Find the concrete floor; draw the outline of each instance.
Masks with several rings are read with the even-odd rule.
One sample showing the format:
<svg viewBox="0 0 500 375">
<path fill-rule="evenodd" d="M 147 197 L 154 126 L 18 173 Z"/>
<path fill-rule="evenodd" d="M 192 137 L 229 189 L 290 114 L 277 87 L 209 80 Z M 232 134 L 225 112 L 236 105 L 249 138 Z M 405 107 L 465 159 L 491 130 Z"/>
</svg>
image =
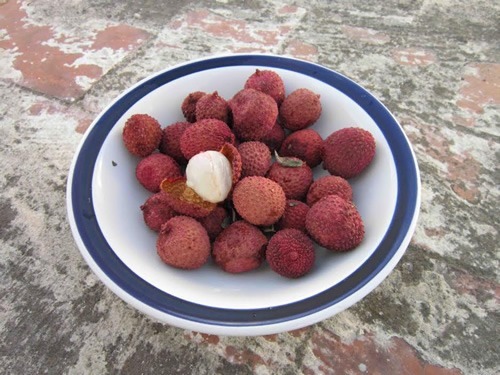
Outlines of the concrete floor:
<svg viewBox="0 0 500 375">
<path fill-rule="evenodd" d="M 5 374 L 384 374 L 499 374 L 499 244 L 500 67 L 500 3 L 490 0 L 462 1 L 458 0 L 320 1 L 141 1 L 69 0 L 61 2 L 0 0 L 0 249 L 0 367 Z M 65 194 L 67 173 L 78 144 L 93 118 L 120 92 L 153 72 L 190 59 L 231 52 L 268 52 L 301 58 L 325 65 L 357 81 L 381 99 L 401 123 L 416 151 L 422 175 L 422 207 L 418 227 L 406 254 L 388 278 L 366 298 L 344 312 L 312 326 L 292 332 L 258 337 L 224 337 L 197 333 L 157 323 L 133 309 L 107 289 L 88 268 L 75 245 L 66 217 Z"/>
</svg>

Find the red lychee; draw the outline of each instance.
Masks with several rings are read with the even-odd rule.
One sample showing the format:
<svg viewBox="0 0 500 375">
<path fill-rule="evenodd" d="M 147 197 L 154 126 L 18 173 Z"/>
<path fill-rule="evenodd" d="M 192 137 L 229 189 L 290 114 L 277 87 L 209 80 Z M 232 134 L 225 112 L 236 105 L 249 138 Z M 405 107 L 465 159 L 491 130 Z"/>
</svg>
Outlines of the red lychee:
<svg viewBox="0 0 500 375">
<path fill-rule="evenodd" d="M 285 88 L 284 83 L 282 79 L 276 72 L 269 70 L 261 70 L 257 69 L 247 80 L 244 87 L 246 89 L 251 88 L 256 90 L 261 91 L 270 96 L 276 101 L 278 106 L 282 103 L 285 97 Z"/>
<path fill-rule="evenodd" d="M 185 269 L 196 269 L 201 267 L 209 258 L 211 249 L 209 237 L 205 229 L 199 222 L 192 218 L 184 216 L 175 216 L 164 224 L 161 229 L 156 244 L 157 252 L 163 262 L 176 268 Z"/>
<path fill-rule="evenodd" d="M 259 176 L 251 176 L 241 179 L 234 188 L 233 195 L 233 203 L 235 208 L 239 215 L 252 224 L 257 225 L 270 225 L 276 222 L 282 215 L 285 209 L 286 197 L 281 186 L 275 182 L 265 177 Z"/>
<path fill-rule="evenodd" d="M 161 127 L 158 121 L 152 117 L 146 114 L 133 114 L 126 122 L 123 129 L 122 136 L 125 146 L 130 153 L 136 156 L 145 157 L 153 153 L 158 147 L 160 143 L 162 135 Z"/>
<path fill-rule="evenodd" d="M 341 129 L 334 132 L 327 137 L 323 144 L 323 167 L 333 175 L 337 175 L 347 179 L 357 176 L 371 163 L 375 155 L 376 144 L 373 136 L 369 131 L 359 128 L 351 127 Z"/>
<path fill-rule="evenodd" d="M 313 129 L 303 129 L 292 133 L 285 138 L 282 143 L 280 149 L 280 156 L 289 156 L 296 157 L 304 161 L 312 168 L 313 168 L 320 164 L 322 160 L 322 154 L 323 140 L 319 134 Z"/>
<path fill-rule="evenodd" d="M 352 201 L 353 197 L 353 193 L 352 188 L 348 181 L 341 177 L 337 176 L 327 175 L 328 176 L 323 176 L 314 181 L 309 188 L 306 199 L 307 204 L 311 207 L 315 203 L 320 199 L 328 195 L 337 195 L 343 198 L 348 201 Z"/>
<path fill-rule="evenodd" d="M 229 114 L 230 110 L 227 101 L 219 95 L 217 91 L 200 97 L 196 104 L 195 117 L 196 115 L 196 121 L 203 119 L 217 119 L 222 121 L 227 124 L 229 119 Z"/>
<path fill-rule="evenodd" d="M 182 103 L 181 108 L 183 114 L 186 120 L 187 121 L 192 123 L 196 121 L 196 104 L 199 99 L 207 93 L 201 91 L 197 91 L 191 93 L 186 96 Z"/>
<path fill-rule="evenodd" d="M 224 271 L 232 273 L 240 273 L 249 271 L 258 268 L 264 259 L 265 247 L 267 240 L 266 236 L 256 227 L 247 222 L 241 220 L 233 223 L 222 231 L 217 237 L 213 244 L 213 249 L 212 254 L 215 261 Z"/>
<path fill-rule="evenodd" d="M 232 112 L 233 122 L 233 129 L 236 135 L 240 140 L 247 141 L 253 140 L 257 141 L 262 139 L 272 128 L 276 121 L 278 113 L 278 108 L 275 100 L 268 95 L 260 91 L 253 89 L 242 89 L 228 102 Z"/>
<path fill-rule="evenodd" d="M 279 229 L 283 229 L 290 228 L 297 229 L 306 232 L 305 224 L 305 220 L 307 213 L 309 210 L 309 206 L 302 201 L 294 200 L 287 200 L 285 207 L 285 211 L 280 219 L 277 223 L 276 227 Z"/>
<path fill-rule="evenodd" d="M 185 158 L 189 160 L 193 156 L 203 151 L 213 150 L 218 151 L 223 147 L 225 143 L 235 144 L 235 137 L 228 125 L 222 121 L 215 119 L 203 119 L 196 122 L 184 131 L 180 139 L 180 148 Z"/>
<path fill-rule="evenodd" d="M 280 107 L 279 113 L 283 126 L 288 129 L 294 131 L 309 127 L 317 121 L 321 114 L 322 108 L 319 95 L 306 88 L 299 88 L 288 95 L 285 99 Z"/>
<path fill-rule="evenodd" d="M 278 183 L 282 187 L 287 199 L 303 200 L 304 199 L 313 180 L 313 173 L 310 167 L 304 162 L 297 158 L 289 157 L 287 158 L 280 158 L 272 164 L 266 176 L 268 178 Z"/>
<path fill-rule="evenodd" d="M 171 157 L 161 153 L 154 153 L 140 160 L 136 167 L 136 177 L 140 184 L 149 191 L 155 193 L 160 192 L 160 183 L 167 178 L 177 178 L 182 176 L 180 168 L 177 162 Z"/>
<path fill-rule="evenodd" d="M 251 176 L 265 176 L 271 165 L 272 159 L 269 148 L 263 143 L 258 141 L 249 141 L 239 144 L 238 148 L 242 161 L 242 177 Z"/>
<path fill-rule="evenodd" d="M 155 194 L 150 196 L 140 208 L 143 214 L 144 221 L 149 228 L 154 231 L 158 232 L 163 224 L 173 217 L 177 215 L 177 214 L 169 205 L 165 195 L 161 192 Z"/>
<path fill-rule="evenodd" d="M 290 278 L 297 278 L 305 275 L 313 268 L 315 259 L 315 251 L 313 241 L 302 231 L 295 229 L 284 229 L 275 233 L 269 241 L 266 251 L 266 259 L 272 270 L 282 276 Z"/>
<path fill-rule="evenodd" d="M 180 164 L 185 164 L 188 162 L 182 153 L 180 147 L 180 139 L 183 133 L 186 129 L 193 124 L 189 122 L 176 122 L 164 128 L 161 142 L 159 148 L 160 152 L 161 152 L 172 157 Z"/>
<path fill-rule="evenodd" d="M 223 229 L 223 225 L 225 221 L 228 216 L 227 210 L 221 206 L 217 206 L 208 216 L 199 219 L 200 222 L 206 230 L 211 241 L 213 241 L 220 233 Z"/>
<path fill-rule="evenodd" d="M 275 124 L 268 133 L 262 138 L 261 137 L 261 142 L 265 143 L 269 148 L 271 151 L 278 150 L 281 146 L 282 143 L 285 138 L 286 135 L 284 130 L 282 126 L 280 125 L 278 121 L 277 120 Z"/>
<path fill-rule="evenodd" d="M 340 252 L 351 250 L 360 244 L 364 237 L 364 225 L 361 217 L 357 209 L 353 203 L 342 198 L 336 195 L 329 195 L 322 198 L 311 207 L 306 216 L 306 229 L 310 236 L 314 240 L 320 245 L 330 250 Z"/>
</svg>

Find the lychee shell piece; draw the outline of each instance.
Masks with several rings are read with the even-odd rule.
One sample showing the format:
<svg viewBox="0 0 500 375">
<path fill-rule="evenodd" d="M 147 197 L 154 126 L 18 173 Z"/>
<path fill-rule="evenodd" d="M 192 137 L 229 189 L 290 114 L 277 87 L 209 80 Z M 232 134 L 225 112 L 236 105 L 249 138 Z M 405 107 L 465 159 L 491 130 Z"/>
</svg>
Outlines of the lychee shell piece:
<svg viewBox="0 0 500 375">
<path fill-rule="evenodd" d="M 192 189 L 186 185 L 186 178 L 178 178 L 176 179 L 167 179 L 163 180 L 160 186 L 161 190 L 165 193 L 168 204 L 178 213 L 189 217 L 200 218 L 208 216 L 216 206 L 216 204 L 211 202 L 206 201 L 201 197 Z"/>
</svg>

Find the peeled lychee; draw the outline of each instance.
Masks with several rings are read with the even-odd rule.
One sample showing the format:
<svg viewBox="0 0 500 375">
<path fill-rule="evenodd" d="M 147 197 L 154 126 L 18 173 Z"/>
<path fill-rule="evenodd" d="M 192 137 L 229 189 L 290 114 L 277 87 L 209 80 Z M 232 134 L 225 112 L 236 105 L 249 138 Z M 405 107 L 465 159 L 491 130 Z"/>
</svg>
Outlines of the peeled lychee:
<svg viewBox="0 0 500 375">
<path fill-rule="evenodd" d="M 276 72 L 269 70 L 261 70 L 257 69 L 247 80 L 244 87 L 245 89 L 251 88 L 265 93 L 272 97 L 276 101 L 278 106 L 282 103 L 285 97 L 285 90 L 284 83 L 282 79 Z"/>
<path fill-rule="evenodd" d="M 205 92 L 197 91 L 189 94 L 185 98 L 182 103 L 181 108 L 183 114 L 186 120 L 186 121 L 191 122 L 191 123 L 196 121 L 196 104 L 199 99 L 206 94 Z"/>
<path fill-rule="evenodd" d="M 163 224 L 173 217 L 177 215 L 177 214 L 169 205 L 165 195 L 161 191 L 149 197 L 141 207 L 142 212 L 144 221 L 149 228 L 154 231 L 158 232 Z"/>
<path fill-rule="evenodd" d="M 195 114 L 196 118 L 196 122 L 202 119 L 217 119 L 222 121 L 228 123 L 230 109 L 226 100 L 219 95 L 217 91 L 200 97 L 196 104 Z"/>
<path fill-rule="evenodd" d="M 264 259 L 265 247 L 267 240 L 266 236 L 256 227 L 247 222 L 241 220 L 233 223 L 222 231 L 217 237 L 213 244 L 213 249 L 212 254 L 216 264 L 220 266 L 224 271 L 232 273 L 240 273 L 249 271 L 258 268 Z"/>
<path fill-rule="evenodd" d="M 323 140 L 319 134 L 313 129 L 303 129 L 292 133 L 284 139 L 281 145 L 279 154 L 282 156 L 289 156 L 296 157 L 304 161 L 312 168 L 313 168 L 320 164 L 322 160 L 322 154 Z"/>
<path fill-rule="evenodd" d="M 270 96 L 260 91 L 253 89 L 243 89 L 236 94 L 229 102 L 233 118 L 233 129 L 236 136 L 242 140 L 261 140 L 272 128 L 275 124 L 278 114 L 278 108 L 275 100 Z"/>
<path fill-rule="evenodd" d="M 317 121 L 321 114 L 322 108 L 319 95 L 306 88 L 301 88 L 294 91 L 287 96 L 280 107 L 279 113 L 283 126 L 288 129 L 294 131 L 309 127 Z"/>
<path fill-rule="evenodd" d="M 276 222 L 282 215 L 285 209 L 286 198 L 282 187 L 277 183 L 265 177 L 257 176 L 250 176 L 242 179 L 235 185 L 232 198 L 234 206 L 239 215 L 252 224 L 257 225 L 270 225 Z"/>
<path fill-rule="evenodd" d="M 291 158 L 280 158 L 272 164 L 266 176 L 268 178 L 278 183 L 282 187 L 287 199 L 303 200 L 304 199 L 313 180 L 313 173 L 310 167 L 303 161 L 297 158 L 289 157 Z"/>
<path fill-rule="evenodd" d="M 155 193 L 159 192 L 162 180 L 169 178 L 177 178 L 182 176 L 180 168 L 177 162 L 171 157 L 161 153 L 154 153 L 140 160 L 136 167 L 136 177 L 140 184 L 149 191 Z"/>
<path fill-rule="evenodd" d="M 176 268 L 185 269 L 196 269 L 201 267 L 209 258 L 211 249 L 209 237 L 205 229 L 199 222 L 192 218 L 184 216 L 175 216 L 164 224 L 161 229 L 156 244 L 157 252 L 163 262 Z"/>
<path fill-rule="evenodd" d="M 182 152 L 180 146 L 180 139 L 183 133 L 186 129 L 192 125 L 192 123 L 185 121 L 187 122 L 177 122 L 172 124 L 168 126 L 163 129 L 162 139 L 159 148 L 160 152 L 161 152 L 172 157 L 180 164 L 185 164 L 187 161 Z"/>
<path fill-rule="evenodd" d="M 353 203 L 342 198 L 337 195 L 329 195 L 322 198 L 311 207 L 306 216 L 306 229 L 310 236 L 320 245 L 330 250 L 341 252 L 351 250 L 360 244 L 364 237 L 364 225 L 361 217 L 357 209 Z"/>
<path fill-rule="evenodd" d="M 340 176 L 347 179 L 357 176 L 371 163 L 374 157 L 376 146 L 374 137 L 369 131 L 359 128 L 351 127 L 338 130 L 329 135 L 325 140 L 323 146 L 323 166 L 330 174 Z"/>
<path fill-rule="evenodd" d="M 305 220 L 309 207 L 306 203 L 296 200 L 286 200 L 285 210 L 282 216 L 277 223 L 276 227 L 279 229 L 291 228 L 300 230 L 304 232 L 306 231 L 305 224 Z"/>
<path fill-rule="evenodd" d="M 252 176 L 265 176 L 272 163 L 272 157 L 269 148 L 264 143 L 257 141 L 247 141 L 249 142 L 244 142 L 238 145 L 238 150 L 242 160 L 242 170 L 241 177 Z"/>
<path fill-rule="evenodd" d="M 307 204 L 311 206 L 319 200 L 325 196 L 330 195 L 337 195 L 343 198 L 348 201 L 352 201 L 353 197 L 353 193 L 352 188 L 348 181 L 343 178 L 339 176 L 327 175 L 328 176 L 323 176 L 314 181 L 309 188 L 306 199 Z"/>
<path fill-rule="evenodd" d="M 228 125 L 221 120 L 213 119 L 203 119 L 196 122 L 184 131 L 180 139 L 180 148 L 185 158 L 189 160 L 193 156 L 203 151 L 212 150 L 219 151 L 225 143 L 235 144 L 235 137 Z"/>
<path fill-rule="evenodd" d="M 269 241 L 266 251 L 266 259 L 272 270 L 282 276 L 290 278 L 297 278 L 303 276 L 309 272 L 314 265 L 315 255 L 314 242 L 303 232 L 296 229 L 284 229 L 275 233 Z"/>
<path fill-rule="evenodd" d="M 125 146 L 130 153 L 136 156 L 143 157 L 150 155 L 157 149 L 160 143 L 162 135 L 161 127 L 158 121 L 152 117 L 146 114 L 133 114 L 126 122 L 123 129 L 122 136 Z"/>
</svg>

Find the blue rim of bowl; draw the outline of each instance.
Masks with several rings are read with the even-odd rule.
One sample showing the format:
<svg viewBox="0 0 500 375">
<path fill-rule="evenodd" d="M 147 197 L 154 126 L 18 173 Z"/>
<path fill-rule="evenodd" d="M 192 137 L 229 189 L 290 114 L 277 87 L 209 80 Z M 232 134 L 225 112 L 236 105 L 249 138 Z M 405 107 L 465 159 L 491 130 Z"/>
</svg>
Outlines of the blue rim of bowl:
<svg viewBox="0 0 500 375">
<path fill-rule="evenodd" d="M 78 233 L 86 249 L 103 273 L 129 296 L 162 313 L 188 321 L 217 326 L 257 326 L 275 324 L 299 319 L 333 306 L 355 293 L 379 274 L 400 249 L 406 238 L 418 209 L 419 185 L 418 168 L 409 143 L 401 127 L 384 105 L 366 90 L 348 78 L 327 68 L 312 63 L 290 58 L 266 55 L 232 55 L 206 59 L 188 63 L 160 73 L 142 82 L 119 98 L 97 119 L 84 140 L 74 163 L 70 196 L 74 219 Z M 344 280 L 320 293 L 299 301 L 270 308 L 248 309 L 231 309 L 206 306 L 187 301 L 169 294 L 153 286 L 138 276 L 121 261 L 107 242 L 98 224 L 92 201 L 92 180 L 95 164 L 101 147 L 111 129 L 129 108 L 146 95 L 169 82 L 196 72 L 232 66 L 257 66 L 282 69 L 306 75 L 330 85 L 349 97 L 371 116 L 385 137 L 393 155 L 399 155 L 394 160 L 397 173 L 398 192 L 394 214 L 389 227 L 381 242 L 368 260 Z"/>
</svg>

